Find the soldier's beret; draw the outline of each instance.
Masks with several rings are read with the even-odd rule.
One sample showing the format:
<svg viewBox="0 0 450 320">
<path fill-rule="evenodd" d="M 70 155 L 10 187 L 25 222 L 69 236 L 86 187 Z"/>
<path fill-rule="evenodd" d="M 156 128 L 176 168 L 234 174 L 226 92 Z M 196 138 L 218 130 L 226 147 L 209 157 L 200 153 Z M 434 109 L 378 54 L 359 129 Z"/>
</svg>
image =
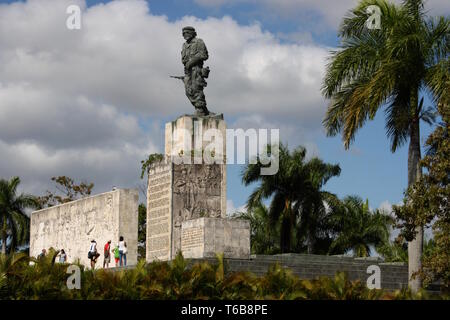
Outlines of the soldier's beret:
<svg viewBox="0 0 450 320">
<path fill-rule="evenodd" d="M 183 33 L 185 31 L 191 31 L 195 32 L 195 29 L 191 26 L 187 26 L 182 29 Z"/>
</svg>

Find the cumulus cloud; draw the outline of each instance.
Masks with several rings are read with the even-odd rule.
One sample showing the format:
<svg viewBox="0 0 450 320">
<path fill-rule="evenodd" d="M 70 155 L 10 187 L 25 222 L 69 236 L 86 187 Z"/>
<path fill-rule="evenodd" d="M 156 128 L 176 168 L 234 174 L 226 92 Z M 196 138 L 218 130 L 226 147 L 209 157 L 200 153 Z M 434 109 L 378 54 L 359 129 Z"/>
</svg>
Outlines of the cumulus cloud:
<svg viewBox="0 0 450 320">
<path fill-rule="evenodd" d="M 290 119 L 273 117 L 274 118 L 267 118 L 259 114 L 253 114 L 240 117 L 227 126 L 230 128 L 235 129 L 241 128 L 245 130 L 254 128 L 260 135 L 259 128 L 267 129 L 267 143 L 277 143 L 274 141 L 270 142 L 271 136 L 271 129 L 275 129 L 279 130 L 280 142 L 286 145 L 291 149 L 301 146 L 305 147 L 307 151 L 306 160 L 308 160 L 314 157 L 319 157 L 320 155 L 319 149 L 317 145 L 313 140 L 320 132 L 320 128 L 315 128 L 306 124 L 304 125 L 298 126 L 298 122 L 292 122 Z"/>
<path fill-rule="evenodd" d="M 138 118 L 118 112 L 115 107 L 90 101 L 88 97 L 80 96 L 71 96 L 53 92 L 50 88 L 37 88 L 29 84 L 12 84 L 5 86 L 0 86 L 0 100 L 4 106 L 0 110 L 0 136 L 3 141 L 13 143 L 25 140 L 37 142 L 46 147 L 53 148 L 62 148 L 114 146 L 122 140 L 130 140 L 139 137 L 142 133 L 139 128 Z"/>
<path fill-rule="evenodd" d="M 227 202 L 227 215 L 230 216 L 238 212 L 246 212 L 245 204 L 240 206 L 236 207 L 233 201 L 234 200 L 228 199 Z"/>
<path fill-rule="evenodd" d="M 299 115 L 299 110 L 312 111 L 312 118 L 321 112 L 316 110 L 321 98 L 318 89 L 324 69 L 323 65 L 328 49 L 316 46 L 281 45 L 273 35 L 262 31 L 259 25 L 242 26 L 229 17 L 200 20 L 193 17 L 186 17 L 173 23 L 167 21 L 167 17 L 151 15 L 145 1 L 115 1 L 89 8 L 83 12 L 83 28 L 79 32 L 66 29 L 63 19 L 65 6 L 72 2 L 61 0 L 55 10 L 53 0 L 31 0 L 25 4 L 3 7 L 0 25 L 2 32 L 0 40 L 1 46 L 2 82 L 23 80 L 32 82 L 37 85 L 51 87 L 54 92 L 72 94 L 84 94 L 125 110 L 153 116 L 164 116 L 178 114 L 190 107 L 184 95 L 181 83 L 167 76 L 183 72 L 179 54 L 183 40 L 180 33 L 182 26 L 189 24 L 195 25 L 199 34 L 205 41 L 211 54 L 208 63 L 211 67 L 211 85 L 205 90 L 211 107 L 231 115 L 247 111 L 265 113 L 276 111 L 285 115 Z M 45 6 L 49 7 L 45 20 L 28 19 L 28 15 L 39 14 Z M 29 20 L 29 28 L 15 26 Z"/>
<path fill-rule="evenodd" d="M 96 182 L 96 191 L 103 191 L 114 185 L 121 187 L 135 187 L 139 182 L 140 162 L 148 153 L 161 151 L 163 137 L 162 126 L 164 122 L 194 110 L 185 97 L 182 83 L 167 76 L 182 73 L 180 53 L 182 43 L 181 28 L 186 25 L 194 25 L 208 47 L 210 58 L 207 63 L 211 68 L 209 84 L 205 91 L 210 109 L 217 112 L 223 112 L 232 125 L 254 124 L 269 127 L 283 127 L 289 140 L 302 132 L 318 132 L 325 108 L 325 104 L 320 94 L 320 84 L 324 69 L 324 62 L 329 49 L 315 44 L 284 44 L 273 34 L 262 30 L 260 24 L 240 25 L 230 17 L 200 19 L 189 16 L 170 22 L 167 17 L 153 14 L 147 2 L 142 0 L 118 0 L 90 7 L 82 0 L 29 0 L 0 6 L 0 155 L 0 177 L 21 176 L 25 184 L 37 192 L 45 191 L 50 177 L 63 174 Z M 82 30 L 68 30 L 66 26 L 66 7 L 77 3 L 82 9 Z"/>
<path fill-rule="evenodd" d="M 387 199 L 380 204 L 379 209 L 384 211 L 386 214 L 393 215 L 392 206 L 392 205 Z"/>
</svg>

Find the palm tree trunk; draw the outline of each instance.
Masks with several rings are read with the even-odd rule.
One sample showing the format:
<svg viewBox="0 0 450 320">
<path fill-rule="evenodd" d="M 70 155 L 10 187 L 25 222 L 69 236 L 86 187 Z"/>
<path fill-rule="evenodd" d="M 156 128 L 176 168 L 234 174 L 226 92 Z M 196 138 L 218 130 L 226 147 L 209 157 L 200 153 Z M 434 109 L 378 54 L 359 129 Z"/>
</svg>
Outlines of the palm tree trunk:
<svg viewBox="0 0 450 320">
<path fill-rule="evenodd" d="M 314 245 L 314 241 L 313 236 L 311 232 L 311 229 L 308 233 L 307 239 L 308 237 L 307 252 L 309 254 L 313 254 Z"/>
<path fill-rule="evenodd" d="M 292 228 L 291 203 L 287 198 L 285 201 L 285 207 L 284 209 L 281 230 L 281 237 L 280 248 L 282 253 L 286 253 L 290 251 L 292 238 L 291 240 Z"/>
<path fill-rule="evenodd" d="M 281 231 L 280 245 L 281 253 L 287 253 L 290 251 L 291 239 L 291 228 L 290 217 L 288 216 L 284 216 L 282 220 Z"/>
<path fill-rule="evenodd" d="M 410 143 L 408 153 L 408 187 L 415 183 L 415 182 L 421 178 L 422 174 L 420 163 L 421 156 L 420 145 L 420 132 L 419 121 L 420 121 L 417 109 L 418 103 L 418 94 L 416 89 L 416 92 L 412 94 L 411 101 L 411 105 L 415 112 L 410 129 Z M 423 226 L 416 227 L 416 235 L 415 239 L 408 243 L 408 263 L 409 285 L 413 292 L 417 292 L 421 287 L 421 281 L 417 275 L 414 280 L 412 278 L 413 274 L 421 269 L 421 260 L 423 249 Z"/>
</svg>

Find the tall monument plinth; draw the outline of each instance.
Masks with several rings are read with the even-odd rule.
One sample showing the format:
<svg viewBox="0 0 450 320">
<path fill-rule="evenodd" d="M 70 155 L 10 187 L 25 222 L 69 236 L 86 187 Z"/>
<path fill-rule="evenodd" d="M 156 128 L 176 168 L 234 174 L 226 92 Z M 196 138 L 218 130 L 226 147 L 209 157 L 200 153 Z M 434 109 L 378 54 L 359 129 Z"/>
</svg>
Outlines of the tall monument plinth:
<svg viewBox="0 0 450 320">
<path fill-rule="evenodd" d="M 196 116 L 186 115 L 180 117 L 174 121 L 167 123 L 165 129 L 165 160 L 152 165 L 149 170 L 147 197 L 147 260 L 172 260 L 180 249 L 186 258 L 197 258 L 210 257 L 220 252 L 224 253 L 225 257 L 234 258 L 249 258 L 250 252 L 250 227 L 247 221 L 226 218 L 226 125 L 222 115 Z"/>
</svg>

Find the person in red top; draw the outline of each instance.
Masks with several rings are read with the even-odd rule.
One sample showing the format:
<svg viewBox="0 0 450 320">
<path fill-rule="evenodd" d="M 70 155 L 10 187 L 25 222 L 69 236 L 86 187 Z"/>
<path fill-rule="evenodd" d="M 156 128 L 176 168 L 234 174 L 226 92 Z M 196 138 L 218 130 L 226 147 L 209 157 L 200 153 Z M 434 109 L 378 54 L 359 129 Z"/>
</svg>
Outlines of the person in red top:
<svg viewBox="0 0 450 320">
<path fill-rule="evenodd" d="M 104 258 L 103 267 L 104 269 L 106 264 L 106 268 L 109 268 L 110 258 L 110 248 L 111 240 L 110 240 L 105 244 L 104 249 Z"/>
</svg>

